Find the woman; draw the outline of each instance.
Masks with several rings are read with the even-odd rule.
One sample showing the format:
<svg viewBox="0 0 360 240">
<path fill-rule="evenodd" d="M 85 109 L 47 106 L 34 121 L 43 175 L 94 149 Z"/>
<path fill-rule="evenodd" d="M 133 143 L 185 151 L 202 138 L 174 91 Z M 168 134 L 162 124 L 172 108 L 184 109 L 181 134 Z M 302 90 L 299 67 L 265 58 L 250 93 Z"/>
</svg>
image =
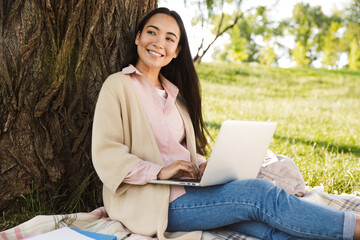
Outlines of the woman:
<svg viewBox="0 0 360 240">
<path fill-rule="evenodd" d="M 156 235 L 160 239 L 166 239 L 165 232 L 184 232 L 173 235 L 183 239 L 200 239 L 202 230 L 226 226 L 229 229 L 262 239 L 359 239 L 360 222 L 351 211 L 342 212 L 303 201 L 266 181 L 258 179 L 236 181 L 217 186 L 197 188 L 149 184 L 150 179 L 166 179 L 182 177 L 200 178 L 206 166 L 206 162 L 201 155 L 205 155 L 207 143 L 205 135 L 206 130 L 202 118 L 199 82 L 191 57 L 186 34 L 182 21 L 178 14 L 165 8 L 159 8 L 149 13 L 142 21 L 137 30 L 133 46 L 129 53 L 129 61 L 125 63 L 122 72 L 111 75 L 104 83 L 99 95 L 94 118 L 93 128 L 92 155 L 94 167 L 103 183 L 103 195 L 104 205 L 111 219 L 120 221 L 133 233 L 151 236 Z"/>
</svg>

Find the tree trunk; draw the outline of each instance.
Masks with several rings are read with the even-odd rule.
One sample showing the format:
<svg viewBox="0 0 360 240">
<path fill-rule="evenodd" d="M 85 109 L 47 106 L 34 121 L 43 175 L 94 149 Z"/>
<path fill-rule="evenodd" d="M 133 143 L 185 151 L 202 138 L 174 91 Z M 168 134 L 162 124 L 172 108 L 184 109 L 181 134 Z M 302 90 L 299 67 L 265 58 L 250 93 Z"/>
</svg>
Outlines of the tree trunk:
<svg viewBox="0 0 360 240">
<path fill-rule="evenodd" d="M 0 209 L 4 209 L 22 196 L 36 193 L 44 201 L 55 197 L 75 204 L 86 194 L 93 197 L 99 205 L 99 190 L 101 186 L 92 167 L 90 153 L 92 121 L 97 96 L 103 82 L 108 75 L 121 70 L 120 65 L 123 61 L 137 23 L 146 13 L 157 6 L 157 0 L 4 0 L 0 0 L 0 22 L 1 26 L 0 53 L 0 186 Z"/>
</svg>

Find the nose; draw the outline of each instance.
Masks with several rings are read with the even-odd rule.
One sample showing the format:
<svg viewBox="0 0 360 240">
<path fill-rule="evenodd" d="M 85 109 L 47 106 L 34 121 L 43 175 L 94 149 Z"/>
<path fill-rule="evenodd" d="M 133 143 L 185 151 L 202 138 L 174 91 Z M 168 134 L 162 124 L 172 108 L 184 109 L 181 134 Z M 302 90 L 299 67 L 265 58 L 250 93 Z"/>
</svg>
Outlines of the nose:
<svg viewBox="0 0 360 240">
<path fill-rule="evenodd" d="M 154 45 L 156 47 L 161 49 L 164 48 L 165 37 L 159 36 L 154 40 L 153 46 Z"/>
</svg>

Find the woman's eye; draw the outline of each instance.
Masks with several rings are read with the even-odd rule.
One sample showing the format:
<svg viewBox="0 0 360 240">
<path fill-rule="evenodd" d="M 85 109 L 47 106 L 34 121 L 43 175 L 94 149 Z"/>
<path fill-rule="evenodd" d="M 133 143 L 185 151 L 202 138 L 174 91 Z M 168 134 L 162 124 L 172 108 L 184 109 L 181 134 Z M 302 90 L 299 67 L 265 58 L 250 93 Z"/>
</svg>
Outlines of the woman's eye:
<svg viewBox="0 0 360 240">
<path fill-rule="evenodd" d="M 155 35 L 155 32 L 151 31 L 146 32 L 150 34 L 152 35 Z"/>
<path fill-rule="evenodd" d="M 173 42 L 175 41 L 171 38 L 169 37 L 165 39 L 172 42 Z"/>
</svg>

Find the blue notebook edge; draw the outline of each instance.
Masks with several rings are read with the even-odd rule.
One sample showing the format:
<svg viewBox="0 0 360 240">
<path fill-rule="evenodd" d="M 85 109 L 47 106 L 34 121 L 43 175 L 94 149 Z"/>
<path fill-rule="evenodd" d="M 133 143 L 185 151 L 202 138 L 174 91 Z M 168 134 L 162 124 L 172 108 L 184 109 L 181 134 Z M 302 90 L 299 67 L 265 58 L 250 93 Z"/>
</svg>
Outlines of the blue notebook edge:
<svg viewBox="0 0 360 240">
<path fill-rule="evenodd" d="M 73 230 L 88 237 L 93 238 L 97 240 L 117 240 L 117 237 L 112 235 L 110 235 L 99 233 L 92 232 L 81 230 L 75 229 L 71 229 Z"/>
</svg>

